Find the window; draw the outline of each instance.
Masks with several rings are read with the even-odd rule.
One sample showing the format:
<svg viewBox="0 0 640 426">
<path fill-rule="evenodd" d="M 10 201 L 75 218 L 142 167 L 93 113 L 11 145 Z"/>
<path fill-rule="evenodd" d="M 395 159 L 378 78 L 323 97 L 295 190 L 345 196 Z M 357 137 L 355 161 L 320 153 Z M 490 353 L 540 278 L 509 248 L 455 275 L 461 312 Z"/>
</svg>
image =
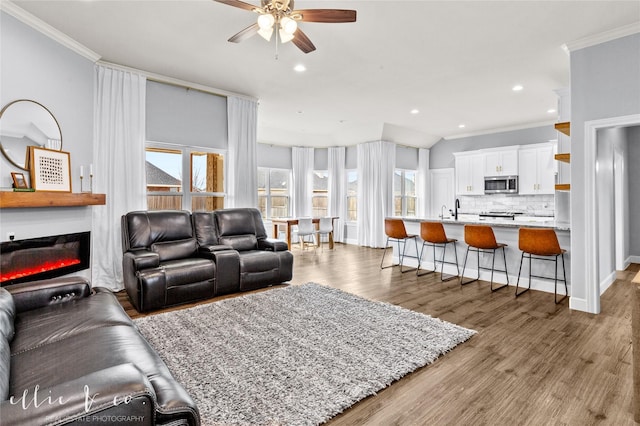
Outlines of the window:
<svg viewBox="0 0 640 426">
<path fill-rule="evenodd" d="M 258 168 L 258 200 L 259 208 L 264 218 L 279 217 L 289 217 L 289 202 L 290 171 L 285 169 L 278 169 Z"/>
<path fill-rule="evenodd" d="M 313 171 L 313 183 L 312 206 L 312 215 L 315 217 L 323 217 L 328 215 L 328 171 Z"/>
<path fill-rule="evenodd" d="M 358 184 L 357 175 L 357 170 L 347 170 L 347 221 L 357 221 L 357 188 Z"/>
<path fill-rule="evenodd" d="M 188 147 L 165 147 L 160 144 L 148 144 L 146 151 L 147 204 L 149 210 L 176 209 L 182 209 L 194 211 L 211 211 L 224 207 L 224 156 L 218 152 Z M 189 170 L 189 181 L 184 179 L 184 168 Z"/>
<path fill-rule="evenodd" d="M 416 217 L 416 199 L 415 182 L 416 172 L 412 171 L 396 169 L 394 173 L 394 216 L 411 217 Z"/>
</svg>

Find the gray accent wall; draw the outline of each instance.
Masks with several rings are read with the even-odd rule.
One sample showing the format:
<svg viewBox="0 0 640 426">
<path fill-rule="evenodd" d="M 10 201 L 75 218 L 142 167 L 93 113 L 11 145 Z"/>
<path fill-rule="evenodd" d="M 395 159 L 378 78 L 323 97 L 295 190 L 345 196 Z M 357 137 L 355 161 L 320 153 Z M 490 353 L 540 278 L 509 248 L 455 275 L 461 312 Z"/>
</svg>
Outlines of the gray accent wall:
<svg viewBox="0 0 640 426">
<path fill-rule="evenodd" d="M 73 192 L 80 192 L 79 166 L 92 164 L 93 148 L 93 92 L 94 64 L 90 61 L 5 13 L 0 11 L 0 49 L 2 57 L 0 64 L 0 102 L 2 106 L 16 99 L 31 99 L 45 105 L 57 119 L 61 128 L 63 140 L 63 150 L 70 153 Z M 91 207 L 66 208 L 41 208 L 3 209 L 0 214 L 0 239 L 6 242 L 9 231 L 15 233 L 16 240 L 56 234 L 87 231 L 91 229 Z M 11 187 L 10 172 L 25 172 L 14 167 L 0 155 L 0 186 Z M 102 178 L 102 171 L 96 169 L 96 179 Z"/>
<path fill-rule="evenodd" d="M 640 34 L 636 34 L 571 52 L 571 189 L 570 193 L 572 238 L 571 248 L 572 252 L 572 265 L 586 265 L 588 260 L 585 248 L 587 231 L 585 227 L 586 222 L 584 169 L 586 153 L 583 142 L 585 138 L 584 130 L 585 122 L 594 120 L 631 115 L 640 113 Z M 586 274 L 585 267 L 572 267 L 572 299 L 583 300 L 587 299 Z"/>
<path fill-rule="evenodd" d="M 540 143 L 548 142 L 557 139 L 557 135 L 552 123 L 548 126 L 544 126 L 473 136 L 455 139 L 441 140 L 434 145 L 430 150 L 430 169 L 452 168 L 455 166 L 453 153 L 489 148 Z"/>
</svg>

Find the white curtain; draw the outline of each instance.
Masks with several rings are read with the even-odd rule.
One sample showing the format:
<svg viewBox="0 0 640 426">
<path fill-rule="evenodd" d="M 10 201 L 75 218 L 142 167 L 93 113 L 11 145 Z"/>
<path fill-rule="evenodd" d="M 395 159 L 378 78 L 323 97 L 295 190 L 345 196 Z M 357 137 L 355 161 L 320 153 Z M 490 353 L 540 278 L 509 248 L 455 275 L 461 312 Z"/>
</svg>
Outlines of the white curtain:
<svg viewBox="0 0 640 426">
<path fill-rule="evenodd" d="M 314 149 L 303 147 L 292 147 L 292 199 L 293 203 L 292 214 L 293 217 L 308 217 L 312 216 L 312 202 L 313 180 L 314 156 Z"/>
<path fill-rule="evenodd" d="M 227 182 L 227 196 L 225 200 L 225 207 L 257 207 L 257 102 L 252 100 L 242 99 L 230 96 L 227 100 L 228 128 L 228 141 Z"/>
<path fill-rule="evenodd" d="M 430 200 L 429 190 L 430 186 L 429 157 L 430 152 L 429 149 L 421 148 L 418 151 L 418 168 L 416 178 L 416 193 L 417 199 L 416 216 L 419 218 L 426 218 L 429 214 L 430 208 L 429 204 Z"/>
<path fill-rule="evenodd" d="M 339 242 L 344 242 L 344 229 L 346 218 L 346 174 L 345 165 L 346 147 L 328 147 L 328 188 L 329 192 L 328 215 L 340 218 L 334 221 L 334 241 Z"/>
<path fill-rule="evenodd" d="M 106 205 L 92 207 L 92 285 L 118 290 L 124 288 L 122 274 L 121 216 L 129 211 L 146 209 L 145 166 L 145 114 L 146 78 L 141 75 L 96 65 L 95 70 L 94 92 L 93 191 L 106 194 Z"/>
<path fill-rule="evenodd" d="M 384 231 L 384 219 L 393 215 L 393 176 L 395 167 L 396 149 L 395 143 L 380 141 L 361 144 L 357 145 L 358 151 L 357 165 L 358 175 L 358 201 L 357 205 L 358 223 L 358 244 L 375 248 L 384 246 L 386 239 Z"/>
</svg>

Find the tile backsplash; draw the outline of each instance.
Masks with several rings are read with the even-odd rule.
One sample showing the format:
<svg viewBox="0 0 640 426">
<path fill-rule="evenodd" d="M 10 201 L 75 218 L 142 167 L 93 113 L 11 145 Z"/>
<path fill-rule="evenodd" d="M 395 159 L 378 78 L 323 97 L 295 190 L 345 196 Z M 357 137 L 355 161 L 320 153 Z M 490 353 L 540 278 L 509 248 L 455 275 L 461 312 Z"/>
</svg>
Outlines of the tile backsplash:
<svg viewBox="0 0 640 426">
<path fill-rule="evenodd" d="M 555 212 L 555 204 L 554 195 L 520 195 L 492 194 L 491 195 L 475 196 L 459 196 L 460 204 L 459 212 L 477 214 L 482 212 L 497 211 L 501 212 L 506 211 L 521 212 L 525 214 L 535 215 L 554 216 Z"/>
</svg>

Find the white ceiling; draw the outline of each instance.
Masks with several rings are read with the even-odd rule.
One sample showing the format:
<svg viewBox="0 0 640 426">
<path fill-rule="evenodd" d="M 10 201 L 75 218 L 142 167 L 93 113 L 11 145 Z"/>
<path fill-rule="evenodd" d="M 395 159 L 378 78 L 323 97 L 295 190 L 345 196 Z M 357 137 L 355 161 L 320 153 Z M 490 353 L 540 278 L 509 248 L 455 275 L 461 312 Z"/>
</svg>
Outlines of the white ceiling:
<svg viewBox="0 0 640 426">
<path fill-rule="evenodd" d="M 276 45 L 256 36 L 237 45 L 226 41 L 232 35 L 255 22 L 256 14 L 209 0 L 153 1 L 100 1 L 90 0 L 56 1 L 14 0 L 13 3 L 100 55 L 105 61 L 260 99 L 258 141 L 280 145 L 319 146 L 348 145 L 382 139 L 413 146 L 429 147 L 439 140 L 506 129 L 530 127 L 556 121 L 556 114 L 546 112 L 558 104 L 553 90 L 570 85 L 569 57 L 561 45 L 640 22 L 640 1 L 391 1 L 296 1 L 296 9 L 337 8 L 357 10 L 357 23 L 300 23 L 301 27 L 318 49 L 306 55 L 290 43 L 279 46 L 276 60 Z M 297 64 L 304 64 L 308 71 L 297 74 L 292 68 Z M 525 86 L 521 93 L 510 90 L 516 83 Z M 418 109 L 420 114 L 410 115 L 411 109 Z M 257 5 L 258 0 L 244 0 Z"/>
</svg>

